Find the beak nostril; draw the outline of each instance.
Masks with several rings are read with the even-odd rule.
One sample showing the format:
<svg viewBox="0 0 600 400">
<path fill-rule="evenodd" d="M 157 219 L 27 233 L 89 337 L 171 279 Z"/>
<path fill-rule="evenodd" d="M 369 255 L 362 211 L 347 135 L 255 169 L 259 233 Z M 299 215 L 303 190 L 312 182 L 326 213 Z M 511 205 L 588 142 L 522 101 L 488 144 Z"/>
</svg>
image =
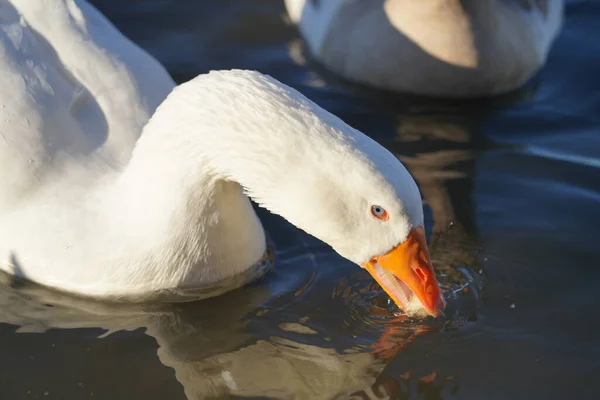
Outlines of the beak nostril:
<svg viewBox="0 0 600 400">
<path fill-rule="evenodd" d="M 427 282 L 427 277 L 422 268 L 420 267 L 416 267 L 414 268 L 413 268 L 415 272 L 420 279 L 420 280 L 424 282 L 424 283 Z"/>
</svg>

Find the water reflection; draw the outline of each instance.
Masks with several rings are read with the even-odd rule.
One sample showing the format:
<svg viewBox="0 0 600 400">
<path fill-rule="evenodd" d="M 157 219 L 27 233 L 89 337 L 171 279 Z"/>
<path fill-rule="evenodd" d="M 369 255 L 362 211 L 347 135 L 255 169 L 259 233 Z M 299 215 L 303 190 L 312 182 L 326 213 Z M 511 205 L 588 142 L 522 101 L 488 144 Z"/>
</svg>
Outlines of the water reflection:
<svg viewBox="0 0 600 400">
<path fill-rule="evenodd" d="M 100 337 L 106 337 L 112 332 L 144 328 L 146 334 L 155 338 L 158 345 L 158 357 L 163 364 L 174 369 L 177 380 L 182 384 L 188 399 L 210 398 L 231 394 L 250 396 L 288 397 L 293 394 L 304 394 L 306 398 L 325 387 L 334 392 L 362 383 L 373 360 L 368 354 L 339 354 L 334 350 L 307 345 L 282 337 L 269 337 L 257 340 L 248 331 L 249 318 L 271 295 L 266 286 L 258 285 L 234 292 L 229 295 L 193 304 L 141 306 L 108 304 L 78 299 L 28 284 L 17 289 L 5 285 L 0 289 L 1 321 L 19 326 L 18 333 L 31 332 L 41 333 L 51 329 L 100 328 L 107 331 Z"/>
<path fill-rule="evenodd" d="M 388 359 L 402 348 L 398 344 L 400 337 L 388 338 L 390 333 L 386 330 L 381 340 L 374 344 L 366 343 L 340 350 L 331 345 L 318 346 L 310 344 L 300 336 L 320 335 L 319 331 L 306 326 L 307 316 L 292 323 L 280 323 L 282 317 L 275 310 L 265 313 L 260 310 L 271 294 L 266 285 L 255 285 L 221 297 L 192 304 L 140 306 L 99 303 L 64 295 L 30 284 L 24 284 L 17 288 L 4 285 L 0 288 L 1 322 L 19 326 L 18 333 L 33 332 L 42 333 L 52 329 L 99 328 L 107 331 L 99 337 L 105 338 L 112 333 L 124 330 L 129 331 L 143 328 L 158 344 L 158 357 L 163 364 L 174 369 L 176 378 L 182 385 L 188 399 L 216 398 L 228 395 L 277 398 L 345 398 L 365 387 L 370 387 Z M 257 334 L 250 329 L 252 318 L 260 324 L 269 323 L 274 334 L 268 336 Z M 418 324 L 402 328 L 402 335 L 410 337 L 420 332 Z M 375 348 L 374 352 L 360 351 L 362 346 Z M 270 316 L 267 323 L 265 315 Z"/>
<path fill-rule="evenodd" d="M 431 258 L 445 285 L 445 292 L 452 291 L 464 301 L 475 301 L 483 284 L 483 270 L 477 259 L 481 244 L 476 241 L 475 218 L 472 205 L 473 181 L 477 156 L 490 146 L 485 140 L 477 118 L 473 118 L 473 112 L 480 112 L 480 109 L 467 109 L 462 110 L 448 109 L 435 112 L 407 114 L 398 119 L 398 135 L 389 147 L 398 154 L 399 159 L 405 164 L 419 185 L 424 201 L 431 211 L 433 223 L 431 235 Z M 464 305 L 458 309 L 464 311 L 470 308 Z M 466 317 L 474 320 L 475 313 Z M 453 312 L 451 303 L 449 312 Z"/>
</svg>

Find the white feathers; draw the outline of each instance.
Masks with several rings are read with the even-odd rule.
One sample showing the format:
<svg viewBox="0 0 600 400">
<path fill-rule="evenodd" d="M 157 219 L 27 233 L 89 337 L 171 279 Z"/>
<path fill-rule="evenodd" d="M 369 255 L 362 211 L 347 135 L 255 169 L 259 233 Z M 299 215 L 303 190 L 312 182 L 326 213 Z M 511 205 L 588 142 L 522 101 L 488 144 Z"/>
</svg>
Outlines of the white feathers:
<svg viewBox="0 0 600 400">
<path fill-rule="evenodd" d="M 11 121 L 0 126 L 0 167 L 0 268 L 51 287 L 90 296 L 144 298 L 162 291 L 205 290 L 214 295 L 254 279 L 252 266 L 262 258 L 266 248 L 264 231 L 244 192 L 265 207 L 326 242 L 344 256 L 358 264 L 383 253 L 405 239 L 411 226 L 423 224 L 421 200 L 414 180 L 390 152 L 290 88 L 254 71 L 223 71 L 202 75 L 172 90 L 173 82 L 157 62 L 126 39 L 86 2 L 69 0 L 13 0 L 1 3 L 0 39 L 8 56 L 0 59 L 2 117 Z M 389 212 L 389 221 L 376 220 L 369 211 L 375 203 Z M 167 97 L 143 129 L 148 118 L 163 98 Z M 30 69 L 23 67 L 23 60 L 31 61 Z"/>
<path fill-rule="evenodd" d="M 169 170 L 173 175 L 183 174 L 182 178 L 169 177 L 170 182 L 186 179 L 191 186 L 204 176 L 238 182 L 250 197 L 262 206 L 285 217 L 290 222 L 328 243 L 341 254 L 356 262 L 364 262 L 374 255 L 387 251 L 405 238 L 412 224 L 422 224 L 422 207 L 418 190 L 412 178 L 395 157 L 377 143 L 310 101 L 296 91 L 269 77 L 250 71 L 222 71 L 200 76 L 176 89 L 160 107 L 147 126 L 134 153 L 131 169 L 140 163 L 140 171 L 147 171 L 156 161 L 150 149 L 160 147 L 164 157 L 177 156 L 164 163 L 181 165 Z M 391 216 L 388 226 L 373 218 L 370 212 L 372 204 L 384 206 Z M 164 131 L 170 132 L 169 143 L 164 143 Z"/>
<path fill-rule="evenodd" d="M 284 0 L 292 22 L 299 25 L 310 51 L 315 54 L 319 54 L 321 51 L 332 22 L 336 17 L 338 12 L 349 0 Z"/>
<path fill-rule="evenodd" d="M 285 0 L 292 21 L 297 24 L 312 56 L 334 72 L 350 80 L 382 89 L 438 96 L 467 97 L 499 94 L 520 87 L 545 63 L 551 46 L 562 26 L 563 0 L 550 0 L 543 2 L 512 0 L 329 0 Z"/>
</svg>

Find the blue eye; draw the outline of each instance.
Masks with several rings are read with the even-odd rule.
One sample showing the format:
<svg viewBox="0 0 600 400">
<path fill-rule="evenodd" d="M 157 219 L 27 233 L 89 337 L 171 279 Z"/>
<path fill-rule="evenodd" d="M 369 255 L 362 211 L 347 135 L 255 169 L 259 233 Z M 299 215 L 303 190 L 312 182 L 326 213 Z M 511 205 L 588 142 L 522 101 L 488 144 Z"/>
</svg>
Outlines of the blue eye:
<svg viewBox="0 0 600 400">
<path fill-rule="evenodd" d="M 389 216 L 386 210 L 382 207 L 378 205 L 375 205 L 371 206 L 371 214 L 376 218 L 384 221 L 389 219 Z"/>
</svg>

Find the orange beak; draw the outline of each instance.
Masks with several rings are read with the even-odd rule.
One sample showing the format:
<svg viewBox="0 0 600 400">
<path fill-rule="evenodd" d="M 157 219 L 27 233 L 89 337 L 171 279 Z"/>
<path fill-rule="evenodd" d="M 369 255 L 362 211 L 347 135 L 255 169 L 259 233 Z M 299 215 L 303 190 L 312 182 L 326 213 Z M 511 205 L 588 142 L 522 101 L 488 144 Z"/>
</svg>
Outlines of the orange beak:
<svg viewBox="0 0 600 400">
<path fill-rule="evenodd" d="M 436 317 L 442 314 L 445 306 L 429 256 L 423 227 L 416 227 L 411 230 L 406 240 L 384 255 L 378 256 L 363 265 L 401 309 L 408 314 L 417 314 L 425 310 L 429 315 Z"/>
</svg>

